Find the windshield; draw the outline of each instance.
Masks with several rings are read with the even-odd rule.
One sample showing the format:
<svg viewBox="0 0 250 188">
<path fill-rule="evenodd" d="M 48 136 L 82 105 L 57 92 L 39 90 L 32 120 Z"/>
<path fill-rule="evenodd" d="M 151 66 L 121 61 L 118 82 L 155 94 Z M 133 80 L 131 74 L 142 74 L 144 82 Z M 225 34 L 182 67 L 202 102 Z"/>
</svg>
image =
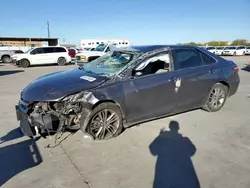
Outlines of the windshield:
<svg viewBox="0 0 250 188">
<path fill-rule="evenodd" d="M 223 50 L 225 48 L 223 47 L 217 47 L 217 50 Z"/>
<path fill-rule="evenodd" d="M 114 52 L 110 52 L 88 63 L 84 64 L 83 69 L 84 67 L 84 71 L 88 72 L 92 72 L 101 75 L 108 76 L 112 76 L 116 74 L 124 68 L 126 67 L 126 65 L 137 57 L 139 56 L 139 54 L 127 52 L 123 52 L 113 51 Z"/>
<path fill-rule="evenodd" d="M 247 49 L 250 49 L 250 47 L 247 47 Z"/>
<path fill-rule="evenodd" d="M 212 50 L 216 48 L 214 47 L 208 47 L 205 49 L 210 50 Z"/>
<path fill-rule="evenodd" d="M 28 50 L 23 53 L 28 53 L 32 51 L 34 48 L 32 48 Z"/>
<path fill-rule="evenodd" d="M 100 44 L 92 51 L 99 51 L 103 52 L 105 49 L 107 45 L 108 44 Z"/>
<path fill-rule="evenodd" d="M 235 50 L 237 48 L 235 47 L 226 47 L 225 50 Z"/>
</svg>

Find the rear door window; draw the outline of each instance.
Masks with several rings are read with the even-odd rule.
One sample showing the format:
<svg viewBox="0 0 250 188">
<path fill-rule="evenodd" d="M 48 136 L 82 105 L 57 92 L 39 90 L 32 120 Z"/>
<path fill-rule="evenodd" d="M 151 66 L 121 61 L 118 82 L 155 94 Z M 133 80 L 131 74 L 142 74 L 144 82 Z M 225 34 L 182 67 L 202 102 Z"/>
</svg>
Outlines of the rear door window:
<svg viewBox="0 0 250 188">
<path fill-rule="evenodd" d="M 202 65 L 202 61 L 200 53 L 197 50 L 193 49 L 175 49 L 172 51 L 174 64 L 174 69 L 177 70 L 183 69 L 200 66 Z"/>
<path fill-rule="evenodd" d="M 203 64 L 205 65 L 214 64 L 216 61 L 211 57 L 210 57 L 207 55 L 201 52 L 200 52 Z"/>
<path fill-rule="evenodd" d="M 54 48 L 42 48 L 44 49 L 44 53 L 54 53 Z"/>
<path fill-rule="evenodd" d="M 65 52 L 67 51 L 63 48 L 57 47 L 55 48 L 55 52 L 58 52 L 56 53 L 61 52 Z"/>
</svg>

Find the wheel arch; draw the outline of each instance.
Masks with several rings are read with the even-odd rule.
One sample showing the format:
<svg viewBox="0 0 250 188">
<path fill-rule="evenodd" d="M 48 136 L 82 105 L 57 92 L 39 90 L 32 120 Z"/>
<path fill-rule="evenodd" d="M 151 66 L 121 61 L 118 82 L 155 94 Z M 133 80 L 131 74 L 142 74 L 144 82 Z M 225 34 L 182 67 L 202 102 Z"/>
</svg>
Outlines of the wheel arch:
<svg viewBox="0 0 250 188">
<path fill-rule="evenodd" d="M 109 99 L 104 99 L 106 100 L 101 100 L 94 104 L 91 109 L 92 110 L 101 104 L 106 103 L 112 103 L 118 106 L 121 112 L 123 119 L 125 118 L 125 114 L 121 107 L 119 103 L 113 100 Z"/>
<path fill-rule="evenodd" d="M 28 58 L 23 58 L 19 60 L 20 62 L 24 60 L 25 60 L 29 61 L 30 64 L 30 61 Z"/>
<path fill-rule="evenodd" d="M 86 129 L 90 120 L 90 117 L 93 110 L 100 105 L 106 103 L 112 103 L 118 106 L 121 112 L 123 121 L 124 121 L 124 113 L 120 105 L 116 101 L 108 99 L 104 99 L 106 100 L 101 100 L 91 106 L 91 108 L 87 109 L 88 108 L 83 108 L 82 117 L 81 115 L 80 124 L 80 128 L 83 133 L 88 134 L 88 136 L 92 137 L 92 139 L 94 139 L 91 135 L 87 133 Z"/>
<path fill-rule="evenodd" d="M 6 56 L 10 58 L 11 56 L 8 54 L 3 54 L 1 57 L 1 59 Z"/>
<path fill-rule="evenodd" d="M 228 89 L 228 96 L 230 96 L 230 86 L 227 82 L 222 80 L 222 81 L 217 82 L 220 83 L 227 87 Z"/>
</svg>

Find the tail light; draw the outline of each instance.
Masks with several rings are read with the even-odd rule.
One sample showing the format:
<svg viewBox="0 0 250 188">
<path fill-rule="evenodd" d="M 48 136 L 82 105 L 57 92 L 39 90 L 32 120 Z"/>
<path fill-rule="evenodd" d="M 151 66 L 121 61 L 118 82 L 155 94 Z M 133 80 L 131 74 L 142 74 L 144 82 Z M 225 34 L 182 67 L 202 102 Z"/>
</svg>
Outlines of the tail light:
<svg viewBox="0 0 250 188">
<path fill-rule="evenodd" d="M 240 72 L 239 71 L 239 69 L 236 65 L 236 67 L 233 67 L 233 71 L 236 73 Z"/>
</svg>

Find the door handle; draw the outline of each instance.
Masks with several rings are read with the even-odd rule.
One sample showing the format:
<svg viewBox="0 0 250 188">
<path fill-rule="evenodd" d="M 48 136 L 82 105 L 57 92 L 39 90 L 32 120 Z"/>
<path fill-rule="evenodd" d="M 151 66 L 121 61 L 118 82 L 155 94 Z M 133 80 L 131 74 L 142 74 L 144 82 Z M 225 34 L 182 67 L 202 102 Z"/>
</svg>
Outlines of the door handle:
<svg viewBox="0 0 250 188">
<path fill-rule="evenodd" d="M 174 77 L 172 77 L 167 81 L 172 82 L 176 82 L 177 79 Z"/>
<path fill-rule="evenodd" d="M 209 73 L 214 74 L 215 72 L 215 70 L 214 69 L 210 69 L 209 72 Z"/>
</svg>

